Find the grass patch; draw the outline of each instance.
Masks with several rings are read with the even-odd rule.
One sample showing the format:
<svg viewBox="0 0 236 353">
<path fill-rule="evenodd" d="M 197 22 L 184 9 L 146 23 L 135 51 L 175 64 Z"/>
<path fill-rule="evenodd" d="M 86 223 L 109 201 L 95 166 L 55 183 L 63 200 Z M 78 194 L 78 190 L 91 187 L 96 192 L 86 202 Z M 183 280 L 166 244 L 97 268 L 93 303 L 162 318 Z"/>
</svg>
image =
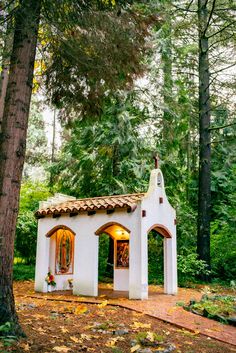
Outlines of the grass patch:
<svg viewBox="0 0 236 353">
<path fill-rule="evenodd" d="M 33 265 L 27 265 L 22 263 L 18 263 L 13 265 L 13 280 L 17 281 L 28 280 L 34 280 L 35 274 L 35 266 Z"/>
</svg>

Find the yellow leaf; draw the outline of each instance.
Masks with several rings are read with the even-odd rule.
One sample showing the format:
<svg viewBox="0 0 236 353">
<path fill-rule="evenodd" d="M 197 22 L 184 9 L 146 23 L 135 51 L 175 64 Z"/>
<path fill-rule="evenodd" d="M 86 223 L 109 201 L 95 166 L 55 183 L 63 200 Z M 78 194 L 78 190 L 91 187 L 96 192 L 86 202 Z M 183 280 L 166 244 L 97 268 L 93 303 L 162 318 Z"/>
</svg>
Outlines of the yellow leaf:
<svg viewBox="0 0 236 353">
<path fill-rule="evenodd" d="M 105 346 L 110 347 L 114 347 L 116 343 L 116 340 L 113 339 L 108 341 L 107 342 L 105 345 Z"/>
<path fill-rule="evenodd" d="M 108 300 L 103 301 L 101 304 L 98 304 L 98 307 L 101 308 L 105 307 L 108 303 Z"/>
<path fill-rule="evenodd" d="M 63 352 L 64 353 L 65 352 L 66 353 L 71 350 L 69 347 L 63 346 L 57 346 L 53 347 L 53 351 L 54 350 L 58 352 Z"/>
<path fill-rule="evenodd" d="M 63 334 L 64 333 L 68 333 L 69 331 L 69 330 L 62 326 L 60 326 L 60 328 Z"/>
<path fill-rule="evenodd" d="M 170 331 L 167 331 L 163 330 L 164 334 L 168 336 L 170 333 Z"/>
<path fill-rule="evenodd" d="M 89 329 L 94 328 L 94 325 L 87 325 L 89 326 L 85 326 L 84 329 L 85 330 L 91 330 Z"/>
<path fill-rule="evenodd" d="M 92 335 L 91 337 L 91 335 L 81 334 L 81 339 L 84 340 L 91 340 Z"/>
<path fill-rule="evenodd" d="M 142 347 L 138 344 L 134 346 L 133 346 L 130 351 L 131 353 L 135 352 L 140 348 Z"/>
<path fill-rule="evenodd" d="M 77 337 L 73 336 L 70 336 L 70 338 L 73 342 L 78 343 L 80 341 Z"/>
<path fill-rule="evenodd" d="M 154 333 L 152 332 L 147 332 L 147 334 L 146 339 L 151 340 L 149 341 L 154 342 L 155 338 L 154 337 Z"/>
<path fill-rule="evenodd" d="M 86 305 L 78 305 L 76 308 L 74 313 L 77 315 L 80 315 L 85 313 L 89 310 L 88 309 Z"/>
<path fill-rule="evenodd" d="M 151 328 L 151 324 L 147 324 L 139 322 L 135 322 L 130 326 L 135 329 L 144 328 Z"/>
<path fill-rule="evenodd" d="M 30 349 L 29 344 L 28 343 L 24 344 L 26 343 L 22 343 L 19 345 L 20 347 L 21 348 L 25 351 L 29 351 Z"/>
<path fill-rule="evenodd" d="M 46 330 L 44 330 L 40 327 L 36 330 L 41 334 L 45 334 L 46 332 Z"/>
</svg>

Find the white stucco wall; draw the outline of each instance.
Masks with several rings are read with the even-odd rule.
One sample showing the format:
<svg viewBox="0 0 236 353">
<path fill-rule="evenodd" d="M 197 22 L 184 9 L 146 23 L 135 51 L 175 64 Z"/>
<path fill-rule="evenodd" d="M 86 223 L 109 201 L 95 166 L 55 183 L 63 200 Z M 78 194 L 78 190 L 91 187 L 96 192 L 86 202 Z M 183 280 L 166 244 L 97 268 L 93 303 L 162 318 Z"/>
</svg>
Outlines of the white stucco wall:
<svg viewBox="0 0 236 353">
<path fill-rule="evenodd" d="M 129 291 L 129 269 L 114 269 L 114 280 L 113 289 L 119 291 Z"/>
</svg>

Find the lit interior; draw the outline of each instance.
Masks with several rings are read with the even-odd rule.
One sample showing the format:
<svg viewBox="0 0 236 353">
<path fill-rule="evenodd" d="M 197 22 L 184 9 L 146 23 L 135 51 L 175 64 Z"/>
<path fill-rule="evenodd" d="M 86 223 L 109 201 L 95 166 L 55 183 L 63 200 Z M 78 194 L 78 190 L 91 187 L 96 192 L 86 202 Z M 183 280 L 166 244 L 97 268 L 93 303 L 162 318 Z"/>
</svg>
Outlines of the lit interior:
<svg viewBox="0 0 236 353">
<path fill-rule="evenodd" d="M 118 240 L 129 240 L 129 234 L 125 229 L 118 225 L 110 225 L 112 226 L 108 226 L 105 230 L 104 228 L 104 232 L 109 234 L 113 239 Z"/>
</svg>

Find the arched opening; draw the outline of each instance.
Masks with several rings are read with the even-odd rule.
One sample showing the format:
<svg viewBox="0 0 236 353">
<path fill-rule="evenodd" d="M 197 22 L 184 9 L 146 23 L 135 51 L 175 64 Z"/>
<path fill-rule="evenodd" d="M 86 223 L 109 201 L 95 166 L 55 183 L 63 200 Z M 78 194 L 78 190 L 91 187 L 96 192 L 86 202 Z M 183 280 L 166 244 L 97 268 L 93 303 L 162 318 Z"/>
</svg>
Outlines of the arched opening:
<svg viewBox="0 0 236 353">
<path fill-rule="evenodd" d="M 55 276 L 56 288 L 58 290 L 71 288 L 71 283 L 73 278 L 74 268 L 74 243 L 75 233 L 69 228 L 65 226 L 61 225 L 56 227 L 55 227 L 45 235 L 50 238 L 49 264 L 49 269 L 51 273 Z"/>
<path fill-rule="evenodd" d="M 148 284 L 162 285 L 164 282 L 164 238 L 171 238 L 171 234 L 167 227 L 159 224 L 154 224 L 148 231 Z"/>
<path fill-rule="evenodd" d="M 110 285 L 111 289 L 119 291 L 128 291 L 129 283 L 129 238 L 130 232 L 127 228 L 122 225 L 118 223 L 113 222 L 109 222 L 98 229 L 95 234 L 99 236 L 99 281 L 104 282 L 113 283 L 114 286 Z"/>
</svg>

